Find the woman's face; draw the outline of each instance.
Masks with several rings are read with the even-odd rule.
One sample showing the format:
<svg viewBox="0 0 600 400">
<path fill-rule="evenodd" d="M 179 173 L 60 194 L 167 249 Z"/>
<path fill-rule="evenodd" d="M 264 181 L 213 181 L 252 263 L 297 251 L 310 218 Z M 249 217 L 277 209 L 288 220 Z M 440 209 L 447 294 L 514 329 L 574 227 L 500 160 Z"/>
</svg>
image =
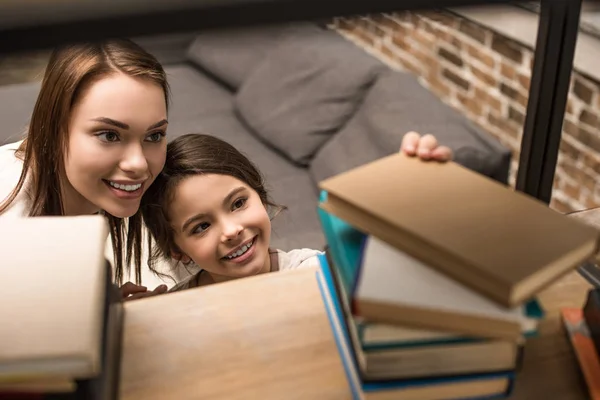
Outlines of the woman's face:
<svg viewBox="0 0 600 400">
<path fill-rule="evenodd" d="M 151 81 L 116 73 L 92 83 L 83 93 L 72 110 L 68 127 L 68 148 L 65 157 L 65 175 L 62 180 L 63 201 L 66 215 L 89 214 L 102 210 L 114 216 L 123 218 L 134 215 L 137 211 L 143 194 L 164 166 L 166 154 L 167 109 L 163 89 Z"/>
<path fill-rule="evenodd" d="M 229 175 L 207 174 L 190 176 L 179 182 L 175 190 L 173 199 L 168 210 L 174 235 L 175 243 L 180 250 L 202 268 L 207 271 L 217 280 L 246 277 L 270 271 L 269 248 L 271 225 L 267 211 L 257 192 L 243 182 Z"/>
</svg>

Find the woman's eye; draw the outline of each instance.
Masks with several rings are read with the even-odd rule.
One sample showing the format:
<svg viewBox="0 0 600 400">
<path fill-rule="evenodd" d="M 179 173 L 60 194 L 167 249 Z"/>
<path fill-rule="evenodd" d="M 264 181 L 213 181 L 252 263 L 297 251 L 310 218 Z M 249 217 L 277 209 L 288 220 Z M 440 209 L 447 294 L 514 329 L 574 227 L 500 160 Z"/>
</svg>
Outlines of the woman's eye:
<svg viewBox="0 0 600 400">
<path fill-rule="evenodd" d="M 157 131 L 159 132 L 150 133 L 152 134 L 148 135 L 147 140 L 154 143 L 162 141 L 166 134 L 164 131 Z"/>
<path fill-rule="evenodd" d="M 112 131 L 105 131 L 107 132 L 102 132 L 96 135 L 99 139 L 105 142 L 115 142 L 119 140 L 119 137 L 117 133 Z"/>
<path fill-rule="evenodd" d="M 210 224 L 206 222 L 202 222 L 204 223 L 201 223 L 194 228 L 193 233 L 201 233 L 205 231 L 210 225 Z"/>
<path fill-rule="evenodd" d="M 240 208 L 244 206 L 247 200 L 246 198 L 239 198 L 241 199 L 237 199 L 233 204 L 233 208 L 234 210 Z"/>
</svg>

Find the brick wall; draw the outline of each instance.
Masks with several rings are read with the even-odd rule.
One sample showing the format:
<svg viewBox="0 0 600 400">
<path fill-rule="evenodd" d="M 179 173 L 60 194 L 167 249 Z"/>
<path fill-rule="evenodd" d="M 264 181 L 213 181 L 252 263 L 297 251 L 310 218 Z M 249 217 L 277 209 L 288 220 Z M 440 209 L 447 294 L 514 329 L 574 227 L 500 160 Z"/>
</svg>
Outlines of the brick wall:
<svg viewBox="0 0 600 400">
<path fill-rule="evenodd" d="M 409 71 L 418 76 L 421 83 L 435 93 L 445 102 L 456 108 L 513 151 L 510 185 L 514 185 L 533 61 L 533 50 L 449 12 L 436 11 L 419 13 L 407 12 L 335 19 L 330 26 L 394 68 Z M 572 78 L 551 206 L 558 211 L 565 212 L 600 206 L 600 185 L 595 183 L 600 172 L 600 84 L 575 71 Z"/>
</svg>

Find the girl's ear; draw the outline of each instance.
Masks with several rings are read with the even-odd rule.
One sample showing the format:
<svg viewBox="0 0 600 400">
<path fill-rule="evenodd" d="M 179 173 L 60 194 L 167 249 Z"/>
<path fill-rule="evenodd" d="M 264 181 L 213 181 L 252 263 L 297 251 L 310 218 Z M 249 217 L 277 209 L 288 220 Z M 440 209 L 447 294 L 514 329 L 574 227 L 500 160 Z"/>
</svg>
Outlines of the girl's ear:
<svg viewBox="0 0 600 400">
<path fill-rule="evenodd" d="M 176 251 L 172 250 L 171 253 L 171 257 L 176 260 L 183 263 L 185 265 L 187 265 L 191 263 L 192 261 L 190 257 L 183 253 Z"/>
</svg>

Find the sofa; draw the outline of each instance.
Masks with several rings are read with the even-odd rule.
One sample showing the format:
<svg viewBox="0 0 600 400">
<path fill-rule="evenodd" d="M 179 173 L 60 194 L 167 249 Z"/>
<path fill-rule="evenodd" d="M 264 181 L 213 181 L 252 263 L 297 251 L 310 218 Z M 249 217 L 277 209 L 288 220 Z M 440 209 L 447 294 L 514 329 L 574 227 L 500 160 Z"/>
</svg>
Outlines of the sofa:
<svg viewBox="0 0 600 400">
<path fill-rule="evenodd" d="M 169 140 L 186 133 L 197 132 L 213 134 L 233 144 L 254 161 L 263 173 L 274 201 L 289 208 L 273 220 L 272 245 L 283 250 L 302 247 L 323 248 L 324 240 L 316 213 L 319 181 L 354 167 L 398 151 L 404 133 L 411 130 L 435 134 L 441 143 L 453 149 L 456 162 L 502 183 L 507 183 L 511 152 L 421 86 L 412 74 L 393 70 L 336 32 L 316 23 L 306 22 L 134 39 L 155 54 L 166 67 L 172 92 L 168 136 Z M 2 126 L 0 145 L 20 139 L 31 113 L 39 87 L 39 82 L 0 87 L 0 119 Z"/>
</svg>

